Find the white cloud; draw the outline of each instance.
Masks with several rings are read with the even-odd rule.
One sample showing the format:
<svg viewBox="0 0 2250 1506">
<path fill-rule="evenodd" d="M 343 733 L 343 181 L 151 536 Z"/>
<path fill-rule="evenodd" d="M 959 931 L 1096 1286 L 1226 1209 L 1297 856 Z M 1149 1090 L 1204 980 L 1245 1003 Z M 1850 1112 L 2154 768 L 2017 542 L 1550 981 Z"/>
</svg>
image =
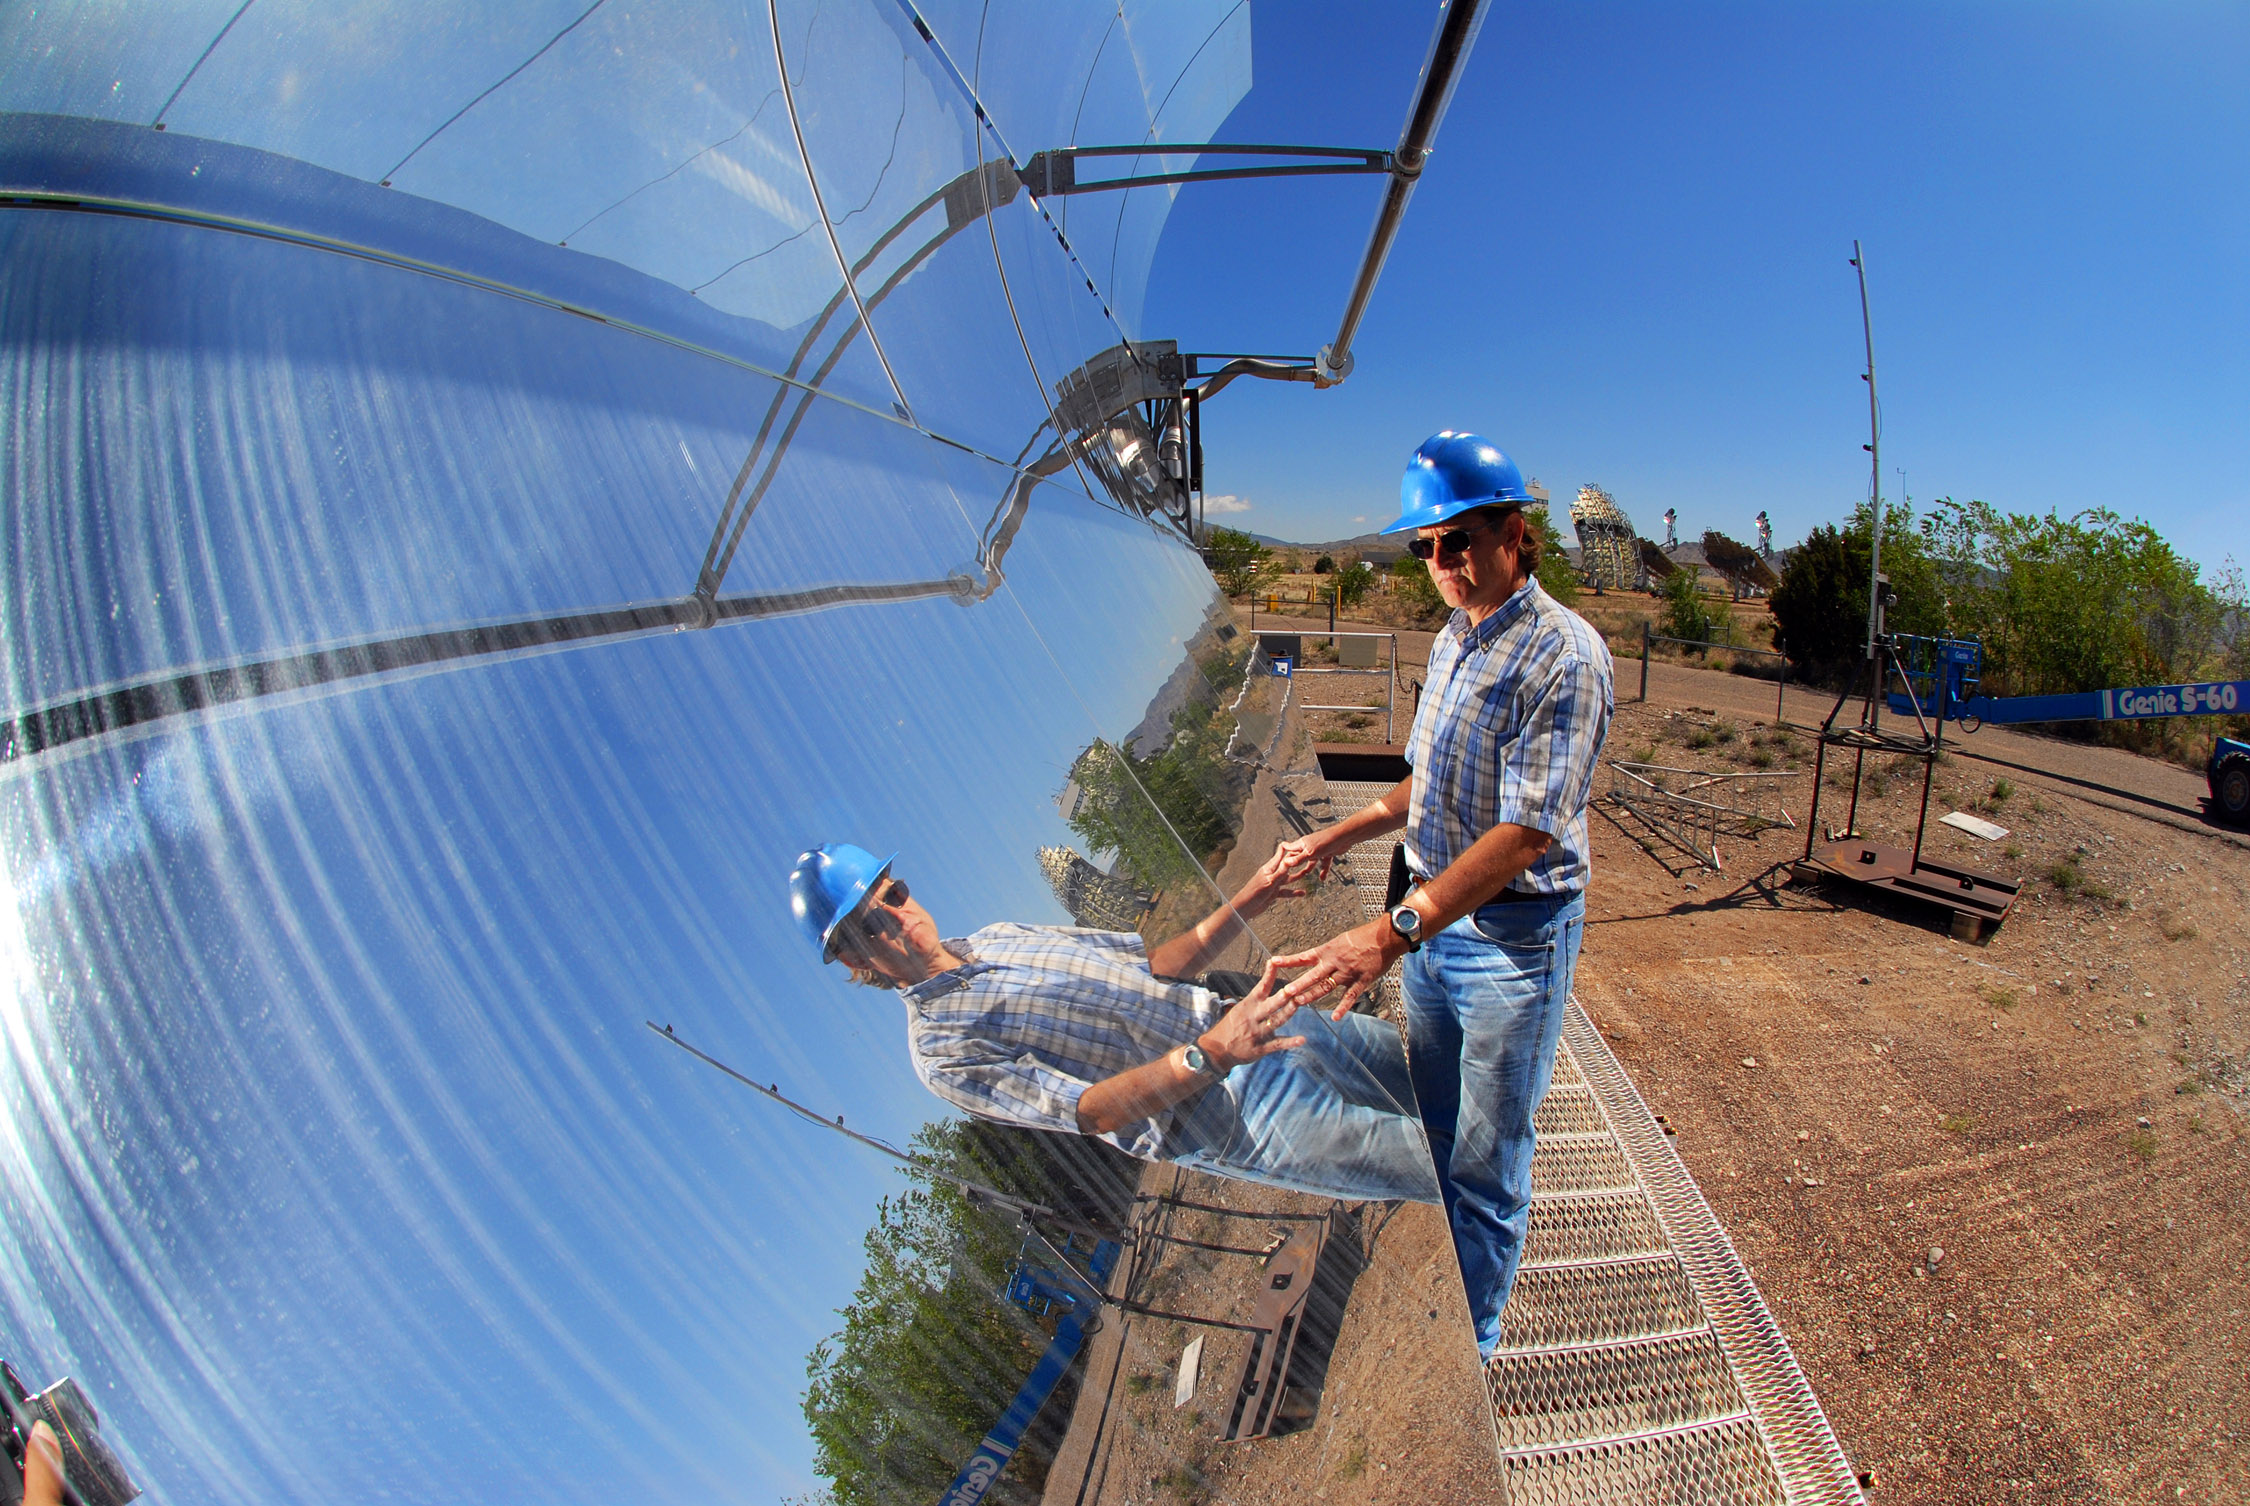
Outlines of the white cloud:
<svg viewBox="0 0 2250 1506">
<path fill-rule="evenodd" d="M 1246 512 L 1252 509 L 1253 503 L 1232 493 L 1205 497 L 1203 504 L 1206 514 L 1230 514 Z"/>
<path fill-rule="evenodd" d="M 1364 515 L 1355 515 L 1349 520 L 1356 524 L 1363 524 L 1370 520 Z"/>
</svg>

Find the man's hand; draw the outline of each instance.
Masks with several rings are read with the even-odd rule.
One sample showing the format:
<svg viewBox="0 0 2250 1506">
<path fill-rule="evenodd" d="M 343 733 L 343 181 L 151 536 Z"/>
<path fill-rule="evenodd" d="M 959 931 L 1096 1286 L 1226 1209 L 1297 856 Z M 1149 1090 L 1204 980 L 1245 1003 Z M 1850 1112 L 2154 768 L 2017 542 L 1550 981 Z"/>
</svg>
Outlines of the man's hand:
<svg viewBox="0 0 2250 1506">
<path fill-rule="evenodd" d="M 1188 1071 L 1176 1046 L 1156 1059 L 1089 1086 L 1078 1100 L 1077 1123 L 1081 1134 L 1103 1134 L 1118 1131 L 1207 1089 L 1209 1077 Z M 1274 971 L 1271 962 L 1257 989 L 1233 1006 L 1197 1042 L 1215 1068 L 1227 1071 L 1271 1054 L 1306 1044 L 1303 1036 L 1279 1037 L 1277 1032 L 1298 1007 L 1273 995 Z"/>
<path fill-rule="evenodd" d="M 1279 843 L 1273 855 L 1231 899 L 1232 909 L 1244 920 L 1259 917 L 1278 900 L 1303 896 L 1307 891 L 1302 881 L 1310 865 L 1310 860 L 1291 854 L 1292 843 Z"/>
<path fill-rule="evenodd" d="M 1318 830 L 1298 839 L 1280 844 L 1276 854 L 1277 861 L 1285 861 L 1294 871 L 1301 872 L 1317 867 L 1317 875 L 1324 880 L 1329 876 L 1334 861 L 1349 844 L 1339 844 L 1330 835 L 1340 830 L 1335 825 Z"/>
<path fill-rule="evenodd" d="M 1392 929 L 1386 916 L 1336 936 L 1311 951 L 1271 959 L 1262 988 L 1269 985 L 1278 970 L 1309 969 L 1282 989 L 1277 999 L 1290 1008 L 1309 1003 L 1340 987 L 1345 993 L 1330 1017 L 1340 1020 L 1358 998 L 1378 982 L 1391 963 L 1406 952 L 1407 942 Z"/>
<path fill-rule="evenodd" d="M 1277 965 L 1270 960 L 1256 990 L 1232 1006 L 1218 1023 L 1196 1041 L 1214 1066 L 1227 1071 L 1271 1054 L 1306 1044 L 1303 1036 L 1278 1037 L 1277 1032 L 1295 1012 L 1299 1005 L 1274 992 Z"/>
<path fill-rule="evenodd" d="M 1317 865 L 1318 877 L 1327 878 L 1335 860 L 1359 843 L 1405 826 L 1412 797 L 1413 780 L 1412 775 L 1346 819 L 1281 846 L 1279 854 L 1292 864 Z"/>
</svg>

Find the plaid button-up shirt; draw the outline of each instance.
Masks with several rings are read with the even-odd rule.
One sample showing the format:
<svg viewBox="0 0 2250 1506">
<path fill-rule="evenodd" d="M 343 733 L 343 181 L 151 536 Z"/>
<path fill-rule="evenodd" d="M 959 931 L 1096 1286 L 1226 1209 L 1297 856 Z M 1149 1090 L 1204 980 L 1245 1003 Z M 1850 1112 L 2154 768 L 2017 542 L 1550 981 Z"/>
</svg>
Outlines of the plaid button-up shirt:
<svg viewBox="0 0 2250 1506">
<path fill-rule="evenodd" d="M 1439 874 L 1494 825 L 1510 823 L 1545 831 L 1552 839 L 1546 851 L 1508 887 L 1534 893 L 1583 891 L 1591 874 L 1586 809 L 1614 703 L 1611 656 L 1599 634 L 1583 619 L 1545 593 L 1534 577 L 1475 628 L 1459 610 L 1433 641 L 1426 682 L 1407 748 L 1415 779 L 1407 831 L 1409 858 L 1418 875 Z"/>
<path fill-rule="evenodd" d="M 932 1092 L 975 1117 L 1076 1134 L 1078 1101 L 1088 1087 L 1191 1041 L 1215 1024 L 1225 1006 L 1215 995 L 1196 985 L 1164 981 L 1151 974 L 1143 941 L 1137 934 L 999 923 L 944 946 L 966 964 L 899 991 L 907 1006 L 909 1047 L 915 1072 Z M 1100 1137 L 1131 1154 L 1152 1159 L 1158 1154 L 1169 1114 Z"/>
</svg>

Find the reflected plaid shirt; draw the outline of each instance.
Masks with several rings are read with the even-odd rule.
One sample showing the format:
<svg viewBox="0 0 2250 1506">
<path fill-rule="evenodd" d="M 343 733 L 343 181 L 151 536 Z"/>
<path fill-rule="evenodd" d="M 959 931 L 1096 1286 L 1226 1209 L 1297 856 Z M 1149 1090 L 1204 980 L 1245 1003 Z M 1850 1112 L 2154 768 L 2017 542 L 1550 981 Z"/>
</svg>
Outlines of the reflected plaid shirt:
<svg viewBox="0 0 2250 1506">
<path fill-rule="evenodd" d="M 1474 629 L 1459 610 L 1435 638 L 1407 755 L 1416 775 L 1407 833 L 1410 862 L 1419 875 L 1440 873 L 1496 824 L 1511 823 L 1543 831 L 1553 839 L 1545 852 L 1508 887 L 1538 893 L 1583 891 L 1590 876 L 1586 807 L 1614 704 L 1611 657 L 1602 639 L 1585 620 L 1550 597 L 1533 578 Z"/>
<path fill-rule="evenodd" d="M 1000 923 L 944 945 L 966 964 L 899 991 L 907 1006 L 909 1045 L 915 1072 L 932 1092 L 975 1117 L 1076 1134 L 1078 1099 L 1088 1087 L 1193 1040 L 1216 1022 L 1225 1005 L 1203 987 L 1159 979 L 1150 972 L 1143 940 L 1136 934 Z M 1157 1155 L 1168 1115 L 1099 1137 L 1144 1159 Z"/>
</svg>

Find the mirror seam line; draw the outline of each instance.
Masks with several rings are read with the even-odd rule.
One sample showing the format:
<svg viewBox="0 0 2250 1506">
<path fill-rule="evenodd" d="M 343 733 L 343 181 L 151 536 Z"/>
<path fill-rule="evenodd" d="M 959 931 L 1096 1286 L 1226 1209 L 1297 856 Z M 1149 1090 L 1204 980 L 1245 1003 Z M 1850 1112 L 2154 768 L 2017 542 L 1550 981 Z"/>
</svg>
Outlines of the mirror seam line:
<svg viewBox="0 0 2250 1506">
<path fill-rule="evenodd" d="M 919 428 L 906 394 L 874 330 L 828 211 L 806 143 L 784 52 L 778 15 L 778 0 L 766 0 L 772 41 L 785 106 L 816 209 L 837 265 L 868 338 L 896 398 L 901 415 L 909 425 Z"/>
</svg>

